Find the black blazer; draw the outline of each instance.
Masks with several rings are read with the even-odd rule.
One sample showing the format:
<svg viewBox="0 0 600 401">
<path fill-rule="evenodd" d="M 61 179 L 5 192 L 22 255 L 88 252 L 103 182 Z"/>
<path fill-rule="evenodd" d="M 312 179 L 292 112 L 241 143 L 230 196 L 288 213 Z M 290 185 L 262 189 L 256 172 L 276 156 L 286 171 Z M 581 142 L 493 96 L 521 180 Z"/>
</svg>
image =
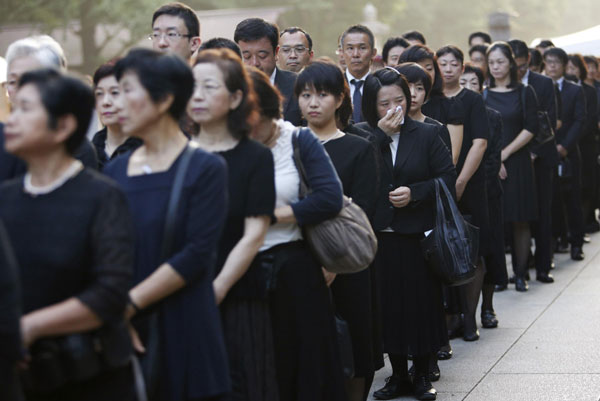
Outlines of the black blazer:
<svg viewBox="0 0 600 401">
<path fill-rule="evenodd" d="M 293 72 L 282 70 L 277 67 L 276 66 L 275 85 L 284 97 L 283 114 L 284 120 L 291 122 L 295 126 L 302 126 L 302 117 L 298 102 L 294 94 L 294 88 L 297 76 L 297 74 Z"/>
<path fill-rule="evenodd" d="M 579 140 L 583 133 L 583 127 L 585 123 L 586 113 L 584 92 L 582 87 L 565 79 L 560 93 L 562 102 L 562 112 L 561 116 L 562 126 L 558 131 L 556 135 L 557 142 L 567 149 L 569 153 L 577 154 Z"/>
<path fill-rule="evenodd" d="M 381 182 L 373 225 L 374 229 L 378 231 L 391 227 L 395 232 L 405 234 L 420 234 L 433 228 L 435 223 L 435 187 L 432 179 L 441 177 L 454 196 L 455 191 L 456 171 L 452 161 L 451 154 L 439 136 L 437 129 L 434 125 L 414 121 L 406 117 L 399 140 L 395 166 L 392 163 L 390 145 L 391 138 L 378 128 L 372 128 L 367 123 L 359 124 L 359 128 L 368 129 L 374 135 L 378 153 L 381 157 L 381 164 L 380 177 Z M 405 208 L 396 208 L 389 202 L 389 192 L 401 186 L 408 186 L 411 190 L 411 202 Z"/>
<path fill-rule="evenodd" d="M 558 112 L 557 99 L 554 86 L 552 79 L 530 70 L 527 84 L 533 88 L 537 96 L 539 109 L 543 111 L 547 112 L 552 126 L 556 134 L 556 128 Z M 556 148 L 556 140 L 551 140 L 542 145 L 532 145 L 531 152 L 537 155 L 543 163 L 549 167 L 553 167 L 558 164 L 559 158 Z"/>
<path fill-rule="evenodd" d="M 0 123 L 0 184 L 4 181 L 15 177 L 26 172 L 26 166 L 24 162 L 16 157 L 9 153 L 4 150 L 4 138 L 3 125 L 4 124 Z"/>
</svg>

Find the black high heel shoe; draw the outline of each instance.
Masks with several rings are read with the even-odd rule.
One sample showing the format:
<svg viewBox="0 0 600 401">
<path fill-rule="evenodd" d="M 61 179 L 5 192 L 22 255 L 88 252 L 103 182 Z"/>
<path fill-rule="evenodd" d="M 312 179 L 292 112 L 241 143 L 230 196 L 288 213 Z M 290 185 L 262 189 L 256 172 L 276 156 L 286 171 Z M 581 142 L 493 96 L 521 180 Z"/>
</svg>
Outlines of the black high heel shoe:
<svg viewBox="0 0 600 401">
<path fill-rule="evenodd" d="M 498 320 L 494 311 L 492 310 L 484 310 L 481 314 L 481 319 L 482 327 L 485 328 L 496 328 L 498 325 Z"/>
</svg>

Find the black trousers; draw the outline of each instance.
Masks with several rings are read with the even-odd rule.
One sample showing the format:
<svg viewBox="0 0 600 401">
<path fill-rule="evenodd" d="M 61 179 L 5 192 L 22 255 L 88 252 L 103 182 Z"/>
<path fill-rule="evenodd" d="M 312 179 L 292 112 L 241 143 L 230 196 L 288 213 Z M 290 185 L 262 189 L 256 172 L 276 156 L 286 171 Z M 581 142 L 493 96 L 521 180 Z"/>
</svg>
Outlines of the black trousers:
<svg viewBox="0 0 600 401">
<path fill-rule="evenodd" d="M 555 181 L 554 185 L 553 228 L 554 235 L 564 235 L 565 230 L 562 226 L 566 216 L 571 246 L 574 247 L 583 247 L 584 226 L 581 193 L 581 162 L 578 149 L 569 154 L 570 168 L 570 177 L 559 177 Z"/>
<path fill-rule="evenodd" d="M 535 239 L 535 265 L 537 273 L 548 273 L 550 269 L 553 252 L 552 247 L 552 212 L 553 190 L 553 180 L 555 172 L 555 166 L 550 165 L 544 160 L 538 157 L 534 163 L 534 167 L 538 198 L 537 196 L 538 203 L 539 219 L 533 226 L 533 235 Z"/>
</svg>

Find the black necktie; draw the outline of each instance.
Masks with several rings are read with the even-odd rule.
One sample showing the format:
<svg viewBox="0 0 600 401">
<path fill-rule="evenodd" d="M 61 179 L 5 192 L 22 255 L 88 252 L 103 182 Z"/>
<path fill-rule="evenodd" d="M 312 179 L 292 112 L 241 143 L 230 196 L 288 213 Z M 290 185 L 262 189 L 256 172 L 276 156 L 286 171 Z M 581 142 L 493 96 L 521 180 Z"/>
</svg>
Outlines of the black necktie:
<svg viewBox="0 0 600 401">
<path fill-rule="evenodd" d="M 355 88 L 352 101 L 353 105 L 353 117 L 354 123 L 358 123 L 363 121 L 362 114 L 362 95 L 360 90 L 364 82 L 365 81 L 353 79 L 350 81 Z"/>
</svg>

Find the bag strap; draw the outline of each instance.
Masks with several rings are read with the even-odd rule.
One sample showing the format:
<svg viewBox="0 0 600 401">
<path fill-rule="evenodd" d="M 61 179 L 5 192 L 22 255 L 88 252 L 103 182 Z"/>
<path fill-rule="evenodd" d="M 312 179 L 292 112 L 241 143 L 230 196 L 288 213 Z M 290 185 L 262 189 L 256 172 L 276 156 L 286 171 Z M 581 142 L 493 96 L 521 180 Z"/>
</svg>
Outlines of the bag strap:
<svg viewBox="0 0 600 401">
<path fill-rule="evenodd" d="M 520 95 L 523 114 L 523 123 L 525 126 L 525 122 L 527 118 L 527 103 L 526 99 L 527 95 L 526 93 L 527 89 L 527 86 L 523 85 L 522 84 Z"/>
<path fill-rule="evenodd" d="M 486 101 L 488 96 L 488 93 L 489 89 L 487 88 L 486 87 L 483 91 L 482 96 L 484 101 Z"/>
<path fill-rule="evenodd" d="M 181 155 L 171 190 L 165 222 L 161 252 L 161 263 L 167 259 L 172 250 L 173 242 L 173 236 L 175 229 L 176 218 L 178 206 L 181 197 L 184 181 L 188 166 L 196 148 L 192 145 L 188 144 Z"/>
<path fill-rule="evenodd" d="M 308 181 L 306 172 L 301 158 L 300 151 L 299 137 L 301 132 L 302 132 L 303 128 L 297 128 L 294 132 L 292 136 L 293 158 L 295 166 L 299 173 L 300 182 L 299 191 L 299 199 L 303 199 L 310 193 L 310 189 L 308 185 Z"/>
</svg>

